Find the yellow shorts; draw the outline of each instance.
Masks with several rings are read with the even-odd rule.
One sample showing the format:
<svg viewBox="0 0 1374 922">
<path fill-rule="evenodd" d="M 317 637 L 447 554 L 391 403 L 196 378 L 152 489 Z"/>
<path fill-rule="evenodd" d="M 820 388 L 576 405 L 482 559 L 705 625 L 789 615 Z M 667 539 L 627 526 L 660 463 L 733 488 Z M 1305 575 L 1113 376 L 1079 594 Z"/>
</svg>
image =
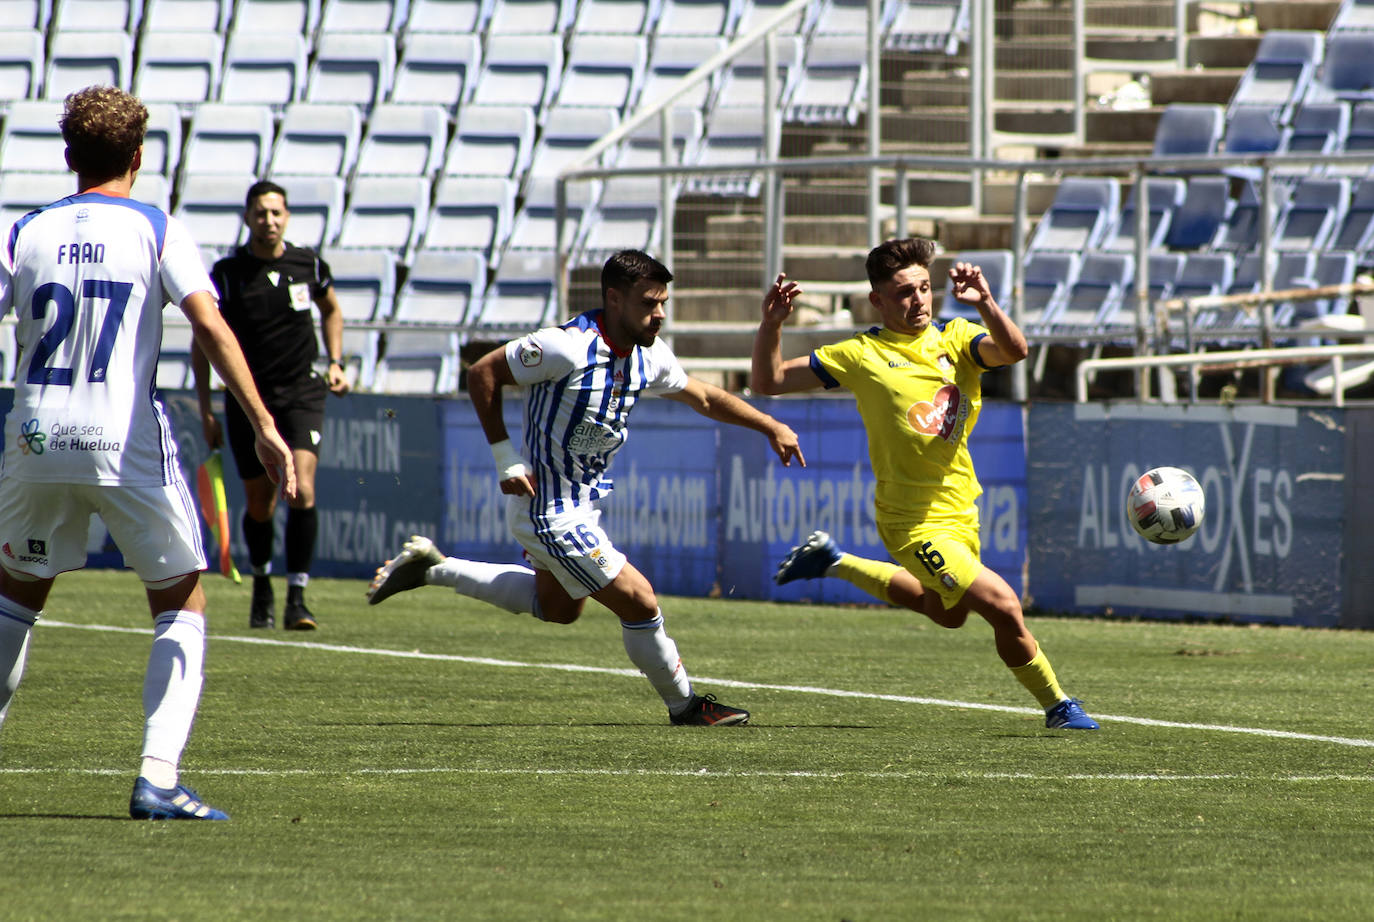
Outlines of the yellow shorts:
<svg viewBox="0 0 1374 922">
<path fill-rule="evenodd" d="M 935 525 L 879 522 L 878 527 L 880 537 L 892 558 L 920 581 L 923 586 L 939 594 L 947 610 L 957 604 L 984 567 L 980 559 L 980 540 L 976 523 L 965 525 L 943 523 Z"/>
</svg>

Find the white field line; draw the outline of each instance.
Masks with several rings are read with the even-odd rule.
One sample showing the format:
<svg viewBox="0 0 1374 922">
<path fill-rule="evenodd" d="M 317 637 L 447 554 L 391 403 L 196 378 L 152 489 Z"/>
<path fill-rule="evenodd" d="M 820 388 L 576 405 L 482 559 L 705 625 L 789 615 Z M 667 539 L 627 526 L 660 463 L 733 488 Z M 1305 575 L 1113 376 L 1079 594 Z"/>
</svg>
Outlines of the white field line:
<svg viewBox="0 0 1374 922">
<path fill-rule="evenodd" d="M 482 665 L 510 668 L 536 669 L 629 677 L 640 677 L 636 669 L 552 663 L 536 663 L 481 657 L 329 644 L 307 641 L 287 641 L 264 637 L 213 635 L 216 641 L 319 650 L 329 652 Z M 703 685 L 807 694 L 841 698 L 853 698 L 961 709 L 981 710 L 1040 716 L 1040 709 L 917 696 L 865 692 L 812 686 L 774 684 L 698 676 L 692 678 Z M 1094 712 L 1093 716 L 1101 723 L 1125 723 L 1146 726 L 1196 730 L 1257 736 L 1268 738 L 1328 743 L 1351 747 L 1374 748 L 1374 739 L 1352 738 L 1271 729 L 1173 721 L 1122 715 L 1105 715 Z M 43 620 L 38 623 L 43 626 L 118 633 L 150 635 L 151 629 Z"/>
<path fill-rule="evenodd" d="M 1277 783 L 1374 783 L 1374 775 L 1335 773 L 1290 775 L 1219 773 L 1209 774 L 1135 773 L 1078 773 L 1056 774 L 954 771 L 947 772 L 925 771 L 900 772 L 882 771 L 792 771 L 688 769 L 554 769 L 511 767 L 441 767 L 420 768 L 315 768 L 291 769 L 197 768 L 189 773 L 197 776 L 302 777 L 379 776 L 531 776 L 588 777 L 661 777 L 714 779 L 891 780 L 938 780 L 1060 782 L 1105 781 L 1130 782 L 1208 782 L 1223 781 Z M 43 768 L 0 768 L 0 776 L 67 775 L 100 776 L 128 776 L 130 768 L 47 767 Z"/>
</svg>

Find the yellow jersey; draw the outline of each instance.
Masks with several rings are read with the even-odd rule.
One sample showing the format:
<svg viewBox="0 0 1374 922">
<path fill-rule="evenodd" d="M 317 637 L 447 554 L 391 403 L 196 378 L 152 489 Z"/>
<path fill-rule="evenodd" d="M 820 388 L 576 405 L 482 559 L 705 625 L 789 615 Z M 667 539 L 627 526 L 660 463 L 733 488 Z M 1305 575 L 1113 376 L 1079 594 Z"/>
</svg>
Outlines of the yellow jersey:
<svg viewBox="0 0 1374 922">
<path fill-rule="evenodd" d="M 813 351 L 809 365 L 828 389 L 843 386 L 852 392 L 867 432 L 871 465 L 876 479 L 876 510 L 879 521 L 977 522 L 975 499 L 982 493 L 968 448 L 968 436 L 981 410 L 981 373 L 986 370 L 976 350 L 987 330 L 960 317 L 944 322 L 934 321 L 917 335 L 905 335 L 878 327 Z"/>
</svg>

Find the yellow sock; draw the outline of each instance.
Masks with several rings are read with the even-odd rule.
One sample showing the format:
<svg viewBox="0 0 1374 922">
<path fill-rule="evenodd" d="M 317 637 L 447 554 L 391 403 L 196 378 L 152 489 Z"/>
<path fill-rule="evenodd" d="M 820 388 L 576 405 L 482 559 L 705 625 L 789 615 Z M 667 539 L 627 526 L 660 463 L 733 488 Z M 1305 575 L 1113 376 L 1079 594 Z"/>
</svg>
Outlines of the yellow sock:
<svg viewBox="0 0 1374 922">
<path fill-rule="evenodd" d="M 1035 657 L 1026 665 L 1019 667 L 1011 667 L 1011 671 L 1018 680 L 1037 700 L 1046 710 L 1067 697 L 1060 687 L 1053 669 L 1042 650 L 1038 649 Z"/>
<path fill-rule="evenodd" d="M 888 588 L 894 576 L 901 568 L 892 563 L 863 558 L 844 552 L 828 575 L 843 579 L 875 597 L 890 603 Z"/>
</svg>

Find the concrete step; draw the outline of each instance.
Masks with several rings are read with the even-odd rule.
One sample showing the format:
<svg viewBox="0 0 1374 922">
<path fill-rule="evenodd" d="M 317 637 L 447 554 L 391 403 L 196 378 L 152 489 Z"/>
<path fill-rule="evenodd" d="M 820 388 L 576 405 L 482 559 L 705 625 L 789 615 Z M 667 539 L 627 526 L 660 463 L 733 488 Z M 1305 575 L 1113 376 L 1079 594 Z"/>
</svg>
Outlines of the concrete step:
<svg viewBox="0 0 1374 922">
<path fill-rule="evenodd" d="M 1136 0 L 1130 3 L 1123 3 L 1117 0 L 1088 0 L 1085 7 L 1085 26 L 1092 30 L 1112 29 L 1172 29 L 1174 24 L 1175 6 L 1174 0 Z"/>
<path fill-rule="evenodd" d="M 892 93 L 884 92 L 884 104 L 898 105 L 905 109 L 924 107 L 955 107 L 968 104 L 970 96 L 970 83 L 967 75 L 949 74 L 934 74 L 927 71 L 906 71 L 893 89 L 897 98 L 892 100 L 887 98 Z"/>
<path fill-rule="evenodd" d="M 1041 136 L 1073 133 L 1074 127 L 1074 114 L 1071 104 L 1067 102 L 1060 105 L 1049 103 L 1025 106 L 1010 106 L 999 100 L 995 105 L 993 124 L 996 131 L 1008 133 Z"/>
<path fill-rule="evenodd" d="M 1170 33 L 1114 33 L 1110 34 L 1089 34 L 1085 39 L 1085 57 L 1094 61 L 1135 62 L 1142 64 L 1152 64 L 1175 60 L 1175 36 Z"/>
<path fill-rule="evenodd" d="M 999 221 L 1010 221 L 1015 209 L 1015 181 L 1013 177 L 1000 175 L 985 178 L 983 189 L 983 217 Z M 1058 187 L 1058 181 L 1053 179 L 1028 179 L 1026 185 L 1026 204 L 1027 214 L 1032 217 L 1041 214 L 1051 205 Z"/>
<path fill-rule="evenodd" d="M 1072 101 L 1075 91 L 1073 73 L 1064 73 L 1037 71 L 1026 73 L 998 70 L 994 78 L 996 104 L 1013 101 Z"/>
<path fill-rule="evenodd" d="M 1189 39 L 1187 53 L 1187 63 L 1189 67 L 1200 66 L 1204 68 L 1245 68 L 1253 61 L 1260 42 L 1260 35 L 1192 35 Z"/>
<path fill-rule="evenodd" d="M 1156 106 L 1148 109 L 1130 110 L 1088 110 L 1085 114 L 1085 142 L 1140 142 L 1153 141 L 1162 107 Z"/>
<path fill-rule="evenodd" d="M 785 249 L 795 246 L 845 248 L 862 248 L 866 246 L 868 229 L 867 219 L 861 215 L 846 215 L 836 214 L 823 221 L 787 221 L 783 231 Z"/>
<path fill-rule="evenodd" d="M 944 177 L 924 175 L 907 180 L 908 206 L 921 208 L 942 207 L 958 208 L 971 206 L 973 194 L 973 185 L 970 177 L 953 175 Z M 883 204 L 895 204 L 895 192 L 892 186 L 885 186 L 882 195 Z"/>
<path fill-rule="evenodd" d="M 889 141 L 911 143 L 968 144 L 969 113 L 966 105 L 957 107 L 930 107 L 915 111 L 896 109 L 882 111 L 881 141 L 885 143 Z"/>
<path fill-rule="evenodd" d="M 847 249 L 835 247 L 787 246 L 784 250 L 784 265 L 790 277 L 818 282 L 850 282 L 866 278 L 864 265 L 868 250 L 867 246 L 857 249 Z"/>
<path fill-rule="evenodd" d="M 1196 70 L 1164 71 L 1151 74 L 1151 101 L 1156 106 L 1165 106 L 1171 103 L 1228 103 L 1244 71 L 1244 68 L 1222 68 L 1218 67 Z"/>
<path fill-rule="evenodd" d="M 1012 248 L 1012 223 L 1010 218 L 985 216 L 948 218 L 938 223 L 938 238 L 947 253 L 954 253 L 978 249 L 997 249 Z"/>
<path fill-rule="evenodd" d="M 1034 38 L 1014 38 L 997 41 L 995 51 L 995 70 L 1000 71 L 1052 71 L 1071 72 L 1073 67 L 1073 49 L 1071 43 L 1058 39 Z"/>
<path fill-rule="evenodd" d="M 1327 31 L 1341 5 L 1340 0 L 1255 0 L 1253 7 L 1257 26 L 1260 31 L 1277 30 L 1308 30 Z"/>
</svg>

